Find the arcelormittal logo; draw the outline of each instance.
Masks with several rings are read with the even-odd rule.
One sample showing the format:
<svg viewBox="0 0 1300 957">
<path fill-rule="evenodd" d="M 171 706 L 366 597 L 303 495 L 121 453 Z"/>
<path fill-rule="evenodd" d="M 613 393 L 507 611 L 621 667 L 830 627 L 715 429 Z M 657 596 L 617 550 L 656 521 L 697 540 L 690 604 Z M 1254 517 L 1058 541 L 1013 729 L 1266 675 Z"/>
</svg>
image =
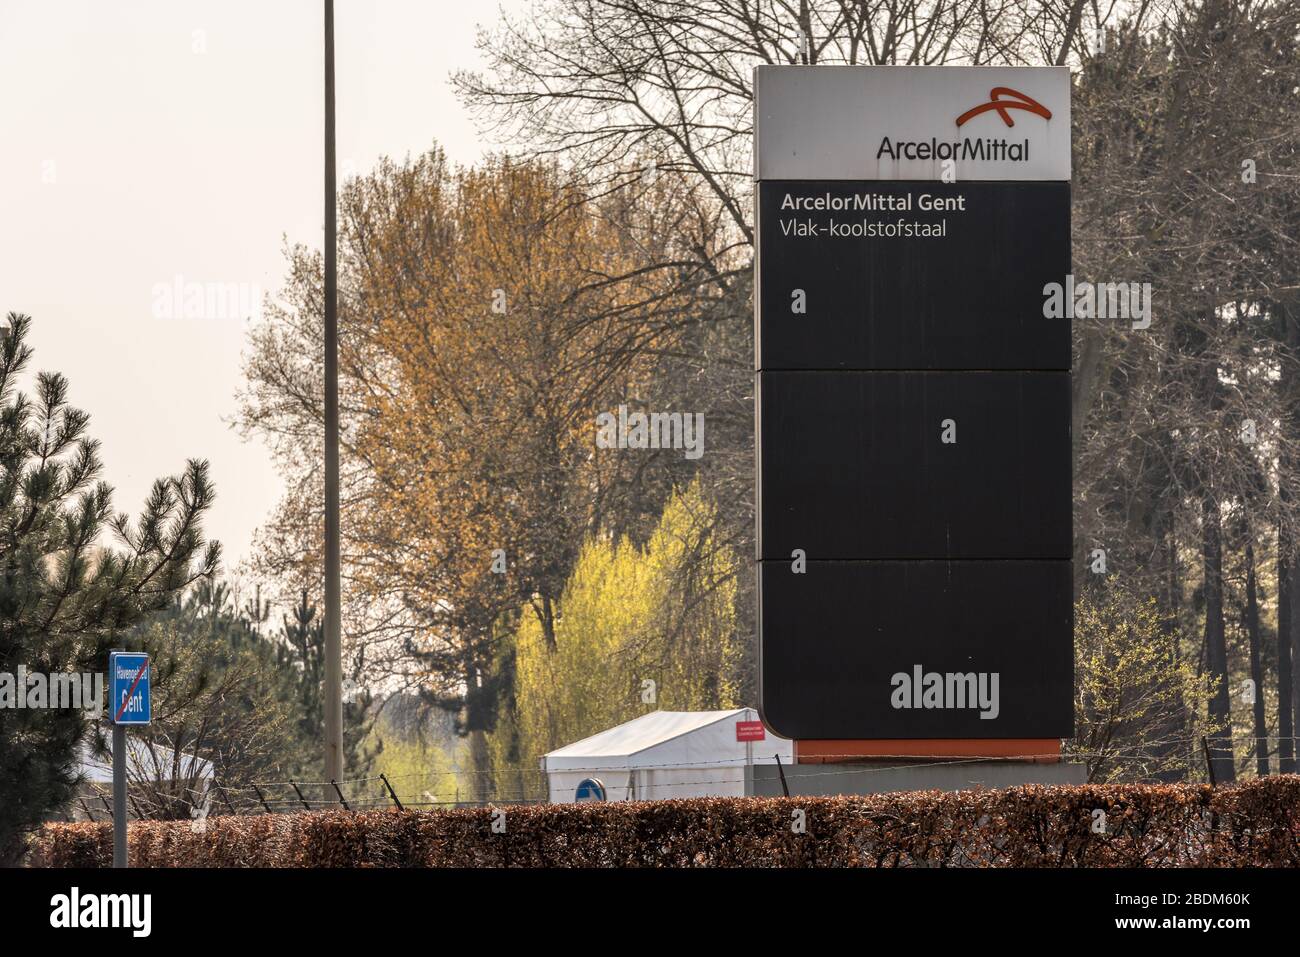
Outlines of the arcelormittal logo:
<svg viewBox="0 0 1300 957">
<path fill-rule="evenodd" d="M 1009 128 L 1015 125 L 1009 111 L 1015 109 L 1031 112 L 1050 121 L 1052 115 L 1049 110 L 1029 96 L 1007 87 L 994 87 L 990 92 L 989 102 L 977 106 L 960 115 L 955 124 L 960 127 L 969 120 L 988 111 L 996 111 Z"/>
</svg>

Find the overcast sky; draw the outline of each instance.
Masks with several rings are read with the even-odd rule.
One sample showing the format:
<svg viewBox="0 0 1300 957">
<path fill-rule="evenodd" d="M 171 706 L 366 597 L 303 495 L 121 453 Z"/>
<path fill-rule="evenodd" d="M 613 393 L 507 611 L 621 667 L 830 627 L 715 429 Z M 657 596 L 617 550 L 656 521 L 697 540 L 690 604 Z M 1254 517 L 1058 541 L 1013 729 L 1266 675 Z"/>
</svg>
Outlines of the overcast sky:
<svg viewBox="0 0 1300 957">
<path fill-rule="evenodd" d="M 318 0 L 81 0 L 0 0 L 0 309 L 33 315 L 34 369 L 61 371 L 71 382 L 71 402 L 91 413 L 91 433 L 103 442 L 104 476 L 116 489 L 114 508 L 137 514 L 154 478 L 179 472 L 189 456 L 210 459 L 218 496 L 207 527 L 223 544 L 228 569 L 248 553 L 252 533 L 273 508 L 282 487 L 260 442 L 244 443 L 230 427 L 247 329 L 245 317 L 161 318 L 160 288 L 182 283 L 239 284 L 244 292 L 277 290 L 285 271 L 281 237 L 319 247 L 322 240 L 322 3 Z M 339 173 L 367 170 L 380 155 L 402 157 L 439 142 L 455 162 L 474 162 L 487 147 L 447 86 L 451 70 L 478 66 L 474 26 L 496 22 L 497 4 L 423 0 L 336 0 Z"/>
</svg>

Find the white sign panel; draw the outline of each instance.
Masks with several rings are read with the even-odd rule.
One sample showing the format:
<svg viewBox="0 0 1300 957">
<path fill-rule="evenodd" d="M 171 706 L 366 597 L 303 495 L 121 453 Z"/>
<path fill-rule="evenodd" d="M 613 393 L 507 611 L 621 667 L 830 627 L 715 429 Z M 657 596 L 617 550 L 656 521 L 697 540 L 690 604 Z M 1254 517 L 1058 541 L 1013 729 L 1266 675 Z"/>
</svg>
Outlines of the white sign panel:
<svg viewBox="0 0 1300 957">
<path fill-rule="evenodd" d="M 758 180 L 940 180 L 973 181 L 1068 181 L 1070 177 L 1070 74 L 1066 67 L 768 66 L 755 68 L 755 175 Z"/>
</svg>

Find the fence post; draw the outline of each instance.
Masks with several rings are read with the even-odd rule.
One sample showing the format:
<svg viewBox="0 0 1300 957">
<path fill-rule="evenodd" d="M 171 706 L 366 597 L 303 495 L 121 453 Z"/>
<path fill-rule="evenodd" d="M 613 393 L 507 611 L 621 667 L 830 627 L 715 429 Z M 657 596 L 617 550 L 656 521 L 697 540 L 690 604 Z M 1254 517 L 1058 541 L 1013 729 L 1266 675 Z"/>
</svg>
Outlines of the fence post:
<svg viewBox="0 0 1300 957">
<path fill-rule="evenodd" d="M 381 772 L 380 777 L 387 789 L 390 796 L 398 810 L 404 810 L 404 808 L 397 796 L 391 784 L 387 779 L 385 774 Z"/>
<path fill-rule="evenodd" d="M 334 788 L 344 809 L 350 811 L 350 807 L 349 807 L 337 782 L 333 778 L 330 782 Z"/>
<path fill-rule="evenodd" d="M 256 793 L 260 802 L 267 813 L 273 813 L 267 802 L 259 786 L 254 783 L 251 785 Z"/>
<path fill-rule="evenodd" d="M 311 810 L 310 806 L 303 795 L 297 784 L 290 778 L 289 784 L 292 786 L 304 808 L 309 811 Z"/>
<path fill-rule="evenodd" d="M 775 757 L 784 796 L 788 798 L 790 795 L 787 783 L 779 753 L 775 755 Z"/>
<path fill-rule="evenodd" d="M 227 792 L 224 788 L 220 786 L 214 781 L 213 786 L 218 792 L 233 816 L 238 816 L 238 813 L 231 802 Z"/>
</svg>

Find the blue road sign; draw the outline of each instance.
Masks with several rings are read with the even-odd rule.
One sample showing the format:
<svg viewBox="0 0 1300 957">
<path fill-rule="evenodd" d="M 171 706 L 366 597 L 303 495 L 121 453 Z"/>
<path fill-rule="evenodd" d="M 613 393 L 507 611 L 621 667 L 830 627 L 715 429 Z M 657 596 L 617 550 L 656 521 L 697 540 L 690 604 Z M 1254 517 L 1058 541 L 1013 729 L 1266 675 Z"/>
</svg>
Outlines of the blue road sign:
<svg viewBox="0 0 1300 957">
<path fill-rule="evenodd" d="M 140 653 L 112 652 L 109 661 L 110 681 L 110 719 L 113 723 L 123 725 L 148 725 L 151 721 L 151 673 L 149 655 Z"/>
<path fill-rule="evenodd" d="M 588 778 L 580 782 L 575 791 L 575 803 L 602 802 L 606 800 L 606 791 L 602 782 L 596 778 Z"/>
</svg>

